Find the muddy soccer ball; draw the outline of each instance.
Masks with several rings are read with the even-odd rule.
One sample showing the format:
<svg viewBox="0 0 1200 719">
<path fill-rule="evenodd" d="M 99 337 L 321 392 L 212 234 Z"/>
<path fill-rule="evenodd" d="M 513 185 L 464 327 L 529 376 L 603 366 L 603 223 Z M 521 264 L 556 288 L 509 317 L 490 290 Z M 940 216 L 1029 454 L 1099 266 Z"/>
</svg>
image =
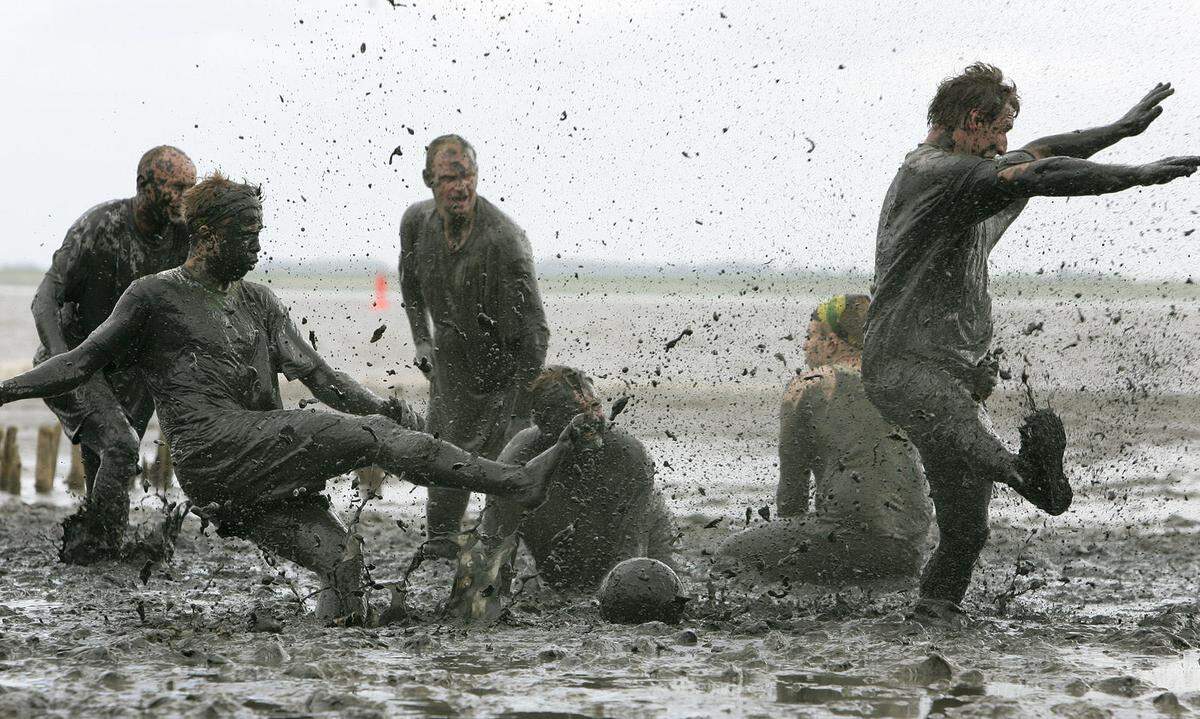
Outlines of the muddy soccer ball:
<svg viewBox="0 0 1200 719">
<path fill-rule="evenodd" d="M 660 561 L 649 558 L 633 558 L 621 562 L 611 569 L 602 582 L 598 594 L 601 616 L 609 622 L 632 624 L 656 620 L 674 624 L 680 619 L 686 599 L 681 582 L 672 569 Z"/>
</svg>

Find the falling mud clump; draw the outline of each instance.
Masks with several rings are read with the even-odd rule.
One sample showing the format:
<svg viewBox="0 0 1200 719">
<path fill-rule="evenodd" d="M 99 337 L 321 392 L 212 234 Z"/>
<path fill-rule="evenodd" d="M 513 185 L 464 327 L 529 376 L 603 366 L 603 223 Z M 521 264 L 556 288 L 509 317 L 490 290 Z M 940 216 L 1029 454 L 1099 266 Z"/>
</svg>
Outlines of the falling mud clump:
<svg viewBox="0 0 1200 719">
<path fill-rule="evenodd" d="M 660 621 L 672 624 L 677 623 L 682 615 L 688 597 L 683 596 L 683 586 L 677 575 L 665 564 L 657 560 L 643 557 L 625 560 L 614 567 L 605 577 L 598 593 L 601 616 L 609 622 L 631 624 L 653 621 Z"/>
</svg>

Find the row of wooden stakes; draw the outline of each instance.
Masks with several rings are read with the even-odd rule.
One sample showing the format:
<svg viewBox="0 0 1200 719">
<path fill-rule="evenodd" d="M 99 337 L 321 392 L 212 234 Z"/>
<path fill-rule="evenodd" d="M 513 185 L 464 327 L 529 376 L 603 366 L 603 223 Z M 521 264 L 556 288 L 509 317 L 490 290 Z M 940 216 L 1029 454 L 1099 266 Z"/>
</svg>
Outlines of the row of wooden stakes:
<svg viewBox="0 0 1200 719">
<path fill-rule="evenodd" d="M 35 492 L 44 494 L 52 491 L 57 468 L 59 449 L 63 434 L 61 426 L 48 424 L 38 427 L 34 481 Z M 5 429 L 0 447 L 0 491 L 20 496 L 22 481 L 22 467 L 17 436 L 18 427 L 10 426 Z M 173 473 L 169 449 L 165 441 L 160 439 L 156 442 L 157 448 L 156 455 L 151 461 L 143 463 L 143 470 L 140 477 L 157 490 L 165 491 L 170 487 Z M 87 492 L 80 445 L 71 444 L 71 465 L 65 479 L 68 492 L 81 495 Z M 131 485 L 137 482 L 138 476 L 131 477 Z"/>
</svg>

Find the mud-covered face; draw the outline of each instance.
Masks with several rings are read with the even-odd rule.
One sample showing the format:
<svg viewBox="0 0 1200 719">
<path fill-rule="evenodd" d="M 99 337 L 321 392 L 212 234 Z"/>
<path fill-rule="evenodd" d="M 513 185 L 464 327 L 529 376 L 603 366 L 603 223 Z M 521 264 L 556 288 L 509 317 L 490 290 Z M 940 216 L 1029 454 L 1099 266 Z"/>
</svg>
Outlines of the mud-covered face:
<svg viewBox="0 0 1200 719">
<path fill-rule="evenodd" d="M 581 381 L 565 378 L 556 384 L 542 388 L 533 399 L 534 409 L 532 419 L 543 432 L 556 433 L 561 431 L 577 413 L 589 413 L 599 417 L 603 415 L 603 409 L 595 394 L 591 380 L 585 376 L 578 375 Z"/>
<path fill-rule="evenodd" d="M 154 158 L 139 188 L 139 193 L 148 200 L 147 205 L 161 224 L 184 222 L 183 201 L 183 193 L 196 184 L 196 171 L 193 163 L 185 155 L 171 151 L 164 151 Z"/>
<path fill-rule="evenodd" d="M 239 212 L 223 223 L 221 228 L 211 235 L 203 253 L 209 271 L 219 280 L 228 282 L 242 278 L 256 266 L 261 248 L 259 236 L 263 227 L 261 206 L 257 203 Z"/>
<path fill-rule="evenodd" d="M 426 179 L 432 190 L 438 211 L 450 217 L 468 217 L 473 213 L 476 201 L 477 169 L 474 161 L 461 145 L 452 141 L 438 149 Z"/>
<path fill-rule="evenodd" d="M 996 119 L 989 121 L 980 118 L 977 111 L 973 111 L 961 128 L 955 131 L 954 136 L 955 148 L 959 151 L 987 158 L 992 158 L 1007 152 L 1008 145 L 1007 134 L 1013 127 L 1016 114 L 1012 104 L 1007 104 Z"/>
<path fill-rule="evenodd" d="M 856 354 L 854 347 L 834 333 L 827 323 L 816 320 L 810 320 L 807 337 L 804 346 L 807 365 L 812 369 L 852 357 Z"/>
</svg>

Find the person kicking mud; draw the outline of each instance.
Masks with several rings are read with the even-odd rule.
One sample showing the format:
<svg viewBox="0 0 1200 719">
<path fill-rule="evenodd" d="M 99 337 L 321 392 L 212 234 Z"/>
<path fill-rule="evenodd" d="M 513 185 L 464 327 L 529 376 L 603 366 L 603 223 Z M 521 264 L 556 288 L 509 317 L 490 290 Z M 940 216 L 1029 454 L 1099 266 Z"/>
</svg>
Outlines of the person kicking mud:
<svg viewBox="0 0 1200 719">
<path fill-rule="evenodd" d="M 569 446 L 573 423 L 554 445 L 522 467 L 483 459 L 417 430 L 423 422 L 402 400 L 380 398 L 344 374 L 332 370 L 301 337 L 282 304 L 267 287 L 240 279 L 257 263 L 262 216 L 259 188 L 230 181 L 216 173 L 187 192 L 184 199 L 192 246 L 183 266 L 134 281 L 118 301 L 110 317 L 77 346 L 0 385 L 0 403 L 70 391 L 110 365 L 130 366 L 142 373 L 157 406 L 181 487 L 206 517 L 215 520 L 222 536 L 240 536 L 316 572 L 323 583 L 317 610 L 322 621 L 364 614 L 361 581 L 363 563 L 359 548 L 320 494 L 329 478 L 371 464 L 421 485 L 449 487 L 504 495 L 529 508 L 542 502 L 546 479 Z M 319 400 L 347 415 L 310 409 L 282 410 L 277 374 L 302 381 Z"/>
<path fill-rule="evenodd" d="M 1040 509 L 1056 516 L 1071 504 L 1072 492 L 1061 467 L 1066 435 L 1059 417 L 1047 408 L 1033 412 L 1020 427 L 1021 447 L 1017 454 L 1008 450 L 992 430 L 983 405 L 997 382 L 998 361 L 989 351 L 992 334 L 991 301 L 987 291 L 987 256 L 1030 197 L 1096 195 L 1169 182 L 1195 173 L 1200 156 L 1173 157 L 1135 166 L 1099 164 L 1084 159 L 1126 137 L 1138 135 L 1163 111 L 1159 103 L 1174 92 L 1169 84 L 1159 84 L 1121 118 L 1111 125 L 1042 138 L 1015 152 L 1007 153 L 1007 136 L 1021 105 L 1015 88 L 997 68 L 979 62 L 941 83 L 928 111 L 930 133 L 924 142 L 907 155 L 885 198 L 879 221 L 873 299 L 868 316 L 862 367 L 867 394 L 885 419 L 903 428 L 920 453 L 936 510 L 941 542 L 924 572 L 916 615 L 956 621 L 976 561 L 988 537 L 988 507 L 994 482 L 1007 484 Z"/>
<path fill-rule="evenodd" d="M 811 316 L 804 348 L 810 372 L 793 378 L 785 392 L 780 412 L 778 514 L 781 519 L 740 533 L 723 542 L 717 555 L 754 569 L 768 579 L 839 585 L 882 580 L 913 580 L 920 570 L 932 515 L 922 468 L 912 445 L 887 424 L 866 397 L 860 373 L 864 324 L 870 300 L 866 295 L 840 295 L 821 303 Z M 816 502 L 809 508 L 810 490 Z"/>
<path fill-rule="evenodd" d="M 622 429 L 608 423 L 598 435 L 599 448 L 575 447 L 552 475 L 548 485 L 546 503 L 533 512 L 523 513 L 520 505 L 497 496 L 489 496 L 483 515 L 482 533 L 492 543 L 519 531 L 536 563 L 540 577 L 557 590 L 593 591 L 614 564 L 631 557 L 652 557 L 674 567 L 675 522 L 660 493 L 654 487 L 654 464 L 640 441 Z M 579 412 L 595 414 L 600 410 L 590 379 L 580 371 L 566 366 L 549 366 L 530 384 L 532 426 L 518 433 L 499 454 L 499 461 L 519 464 L 549 448 Z"/>
<path fill-rule="evenodd" d="M 476 195 L 477 169 L 475 149 L 462 137 L 447 135 L 434 139 L 427 148 L 423 178 L 434 199 L 413 204 L 405 212 L 401 225 L 400 286 L 416 349 L 416 361 L 431 382 L 427 432 L 483 457 L 494 459 L 514 434 L 529 425 L 529 383 L 543 367 L 549 333 L 537 286 L 530 247 L 524 232 L 492 203 Z M 426 553 L 453 558 L 457 553 L 457 535 L 470 493 L 442 486 L 428 489 Z"/>
<path fill-rule="evenodd" d="M 87 211 L 71 227 L 36 292 L 31 310 L 41 343 L 34 357 L 35 365 L 75 348 L 108 317 L 118 299 L 133 280 L 181 265 L 188 255 L 188 238 L 182 210 L 182 194 L 196 183 L 195 165 L 180 149 L 161 145 L 146 152 L 138 162 L 135 197 L 105 202 Z M 154 411 L 152 396 L 137 372 L 125 363 L 115 363 L 72 390 L 43 400 L 57 416 L 68 438 L 81 447 L 87 494 L 78 512 L 65 519 L 61 562 L 83 564 L 120 557 L 128 520 L 130 479 L 138 472 L 140 440 Z"/>
</svg>

